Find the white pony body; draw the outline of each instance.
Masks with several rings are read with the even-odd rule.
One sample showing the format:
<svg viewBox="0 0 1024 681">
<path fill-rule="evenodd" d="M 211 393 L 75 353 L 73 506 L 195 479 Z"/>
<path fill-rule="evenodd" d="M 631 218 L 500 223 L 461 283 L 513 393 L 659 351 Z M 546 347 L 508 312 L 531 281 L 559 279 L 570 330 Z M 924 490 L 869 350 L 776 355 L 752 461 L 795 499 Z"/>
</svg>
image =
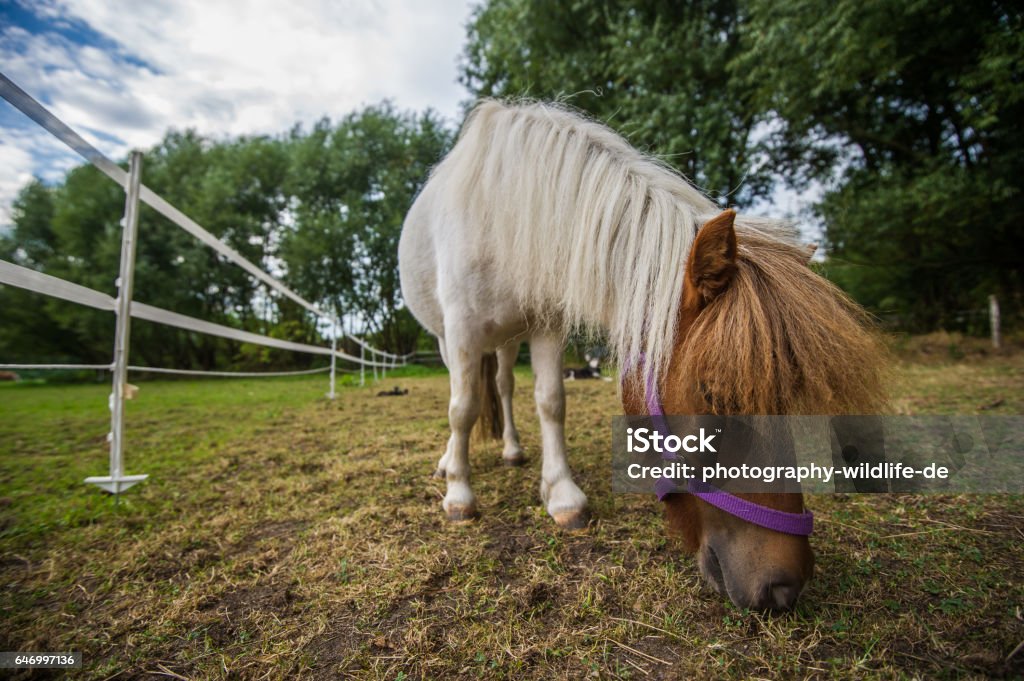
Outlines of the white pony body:
<svg viewBox="0 0 1024 681">
<path fill-rule="evenodd" d="M 432 173 L 406 218 L 398 251 L 401 282 L 406 305 L 427 330 L 436 335 L 451 376 L 450 423 L 453 432 L 437 472 L 448 479 L 444 507 L 451 519 L 466 519 L 476 514 L 476 501 L 469 484 L 469 433 L 480 411 L 480 364 L 484 353 L 498 353 L 497 387 L 504 417 L 504 459 L 513 464 L 523 459 L 511 409 L 512 370 L 521 340 L 530 341 L 543 453 L 541 495 L 549 512 L 562 527 L 577 527 L 587 522 L 586 497 L 574 483 L 565 457 L 562 358 L 565 335 L 572 329 L 600 328 L 605 332 L 613 352 L 620 360 L 645 355 L 647 365 L 657 374 L 666 368 L 672 351 L 686 260 L 698 226 L 718 213 L 718 207 L 669 168 L 635 150 L 611 129 L 556 106 L 537 103 L 514 106 L 486 100 L 472 111 L 454 148 Z M 740 217 L 740 222 L 756 229 L 761 221 Z"/>
</svg>

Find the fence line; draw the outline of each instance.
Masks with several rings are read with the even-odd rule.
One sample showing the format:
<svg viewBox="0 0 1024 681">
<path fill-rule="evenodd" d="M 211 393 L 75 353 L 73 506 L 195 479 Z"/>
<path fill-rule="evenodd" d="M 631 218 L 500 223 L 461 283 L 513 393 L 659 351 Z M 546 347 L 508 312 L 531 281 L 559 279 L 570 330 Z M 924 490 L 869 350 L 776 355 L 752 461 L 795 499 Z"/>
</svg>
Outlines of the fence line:
<svg viewBox="0 0 1024 681">
<path fill-rule="evenodd" d="M 203 320 L 142 303 L 133 300 L 129 312 L 132 317 L 197 332 L 278 349 L 329 356 L 333 353 L 330 348 L 274 338 Z M 115 311 L 116 299 L 102 292 L 0 259 L 0 284 L 5 284 L 48 295 L 106 311 Z M 390 364 L 361 359 L 342 351 L 335 350 L 334 354 L 339 358 L 354 363 L 387 368 Z"/>
<path fill-rule="evenodd" d="M 378 355 L 391 359 L 400 360 L 404 362 L 415 355 L 415 351 L 401 355 L 394 354 L 383 351 L 367 344 L 362 340 L 355 336 L 345 334 L 341 337 L 347 337 L 361 347 L 368 350 L 372 353 Z"/>
<path fill-rule="evenodd" d="M 129 365 L 127 368 L 131 371 L 136 372 L 189 375 L 204 375 L 222 377 L 277 377 L 307 375 L 328 372 L 331 368 L 327 366 L 314 369 L 288 371 L 254 372 L 230 371 L 198 370 L 193 370 Z"/>
<path fill-rule="evenodd" d="M 235 371 L 195 370 L 128 365 L 127 369 L 132 372 L 189 375 L 204 375 L 223 377 L 280 377 L 287 376 L 308 375 L 327 372 L 331 370 L 330 366 L 304 370 L 251 372 Z M 87 370 L 112 371 L 112 365 L 95 364 L 0 364 L 0 370 Z M 344 373 L 356 373 L 353 369 L 339 369 Z"/>
<path fill-rule="evenodd" d="M 246 271 L 254 277 L 319 317 L 330 320 L 340 327 L 339 319 L 293 291 L 271 275 L 247 259 L 226 243 L 219 239 L 145 185 L 140 183 L 138 198 L 203 243 Z M 127 185 L 128 173 L 93 146 L 24 91 L 0 71 L 0 95 L 32 120 L 45 129 L 122 187 Z M 375 354 L 383 357 L 401 359 L 406 358 L 370 346 L 356 336 L 347 336 L 355 342 Z"/>
<path fill-rule="evenodd" d="M 7 284 L 97 309 L 108 311 L 114 311 L 114 298 L 104 293 L 40 272 L 0 259 L 0 284 Z"/>
<path fill-rule="evenodd" d="M 0 369 L 7 370 L 97 370 L 110 371 L 113 366 L 109 364 L 103 365 L 81 364 L 0 364 Z"/>
<path fill-rule="evenodd" d="M 89 477 L 85 480 L 117 495 L 143 479 L 148 475 L 124 475 L 123 463 L 124 402 L 127 397 L 127 375 L 129 370 L 192 375 L 249 376 L 299 375 L 330 371 L 330 399 L 335 398 L 335 379 L 338 358 L 359 365 L 362 384 L 367 366 L 372 367 L 376 379 L 378 367 L 385 377 L 387 369 L 405 363 L 411 355 L 398 355 L 374 348 L 355 336 L 349 336 L 360 348 L 359 358 L 337 350 L 338 338 L 346 336 L 337 317 L 305 299 L 216 237 L 141 182 L 142 153 L 132 151 L 128 173 L 113 162 L 4 75 L 0 72 L 0 96 L 77 153 L 124 189 L 126 196 L 119 275 L 116 281 L 119 295 L 115 298 L 92 289 L 8 262 L 0 260 L 0 284 L 7 284 L 98 309 L 114 312 L 116 320 L 113 362 L 109 365 L 60 364 L 16 364 L 0 365 L 5 368 L 63 369 L 84 368 L 112 371 L 113 390 L 110 396 L 111 428 L 107 438 L 110 443 L 110 475 Z M 140 200 L 267 286 L 292 300 L 313 314 L 332 323 L 331 348 L 278 339 L 191 317 L 134 301 L 132 295 Z M 294 372 L 227 372 L 132 366 L 128 364 L 131 317 L 143 319 L 187 330 L 280 349 L 331 356 L 330 367 Z"/>
</svg>

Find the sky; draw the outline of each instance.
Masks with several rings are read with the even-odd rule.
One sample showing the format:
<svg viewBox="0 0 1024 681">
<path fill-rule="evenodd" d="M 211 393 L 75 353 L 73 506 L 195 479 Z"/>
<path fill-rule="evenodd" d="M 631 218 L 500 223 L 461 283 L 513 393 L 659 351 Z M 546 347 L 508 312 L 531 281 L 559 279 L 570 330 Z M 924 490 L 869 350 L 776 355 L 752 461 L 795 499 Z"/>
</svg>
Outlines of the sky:
<svg viewBox="0 0 1024 681">
<path fill-rule="evenodd" d="M 0 0 L 0 70 L 105 154 L 118 162 L 133 148 L 146 149 L 157 143 L 168 130 L 190 128 L 215 139 L 246 134 L 281 134 L 300 122 L 308 127 L 324 116 L 336 119 L 365 106 L 390 98 L 399 109 L 418 111 L 431 107 L 455 125 L 467 93 L 457 81 L 457 66 L 473 4 L 472 0 L 151 0 L 118 3 L 110 0 Z M 0 230 L 11 225 L 11 203 L 20 189 L 35 176 L 54 183 L 83 160 L 4 101 L 0 100 Z M 772 198 L 752 207 L 752 212 L 773 217 L 794 216 L 820 195 L 820 188 L 799 197 L 780 183 Z M 808 240 L 817 240 L 818 226 L 802 222 Z"/>
<path fill-rule="evenodd" d="M 145 149 L 157 143 L 169 129 L 193 128 L 210 137 L 284 133 L 298 122 L 308 126 L 325 116 L 335 119 L 364 106 L 390 98 L 400 109 L 423 111 L 430 106 L 454 124 L 466 92 L 457 82 L 457 64 L 471 10 L 471 0 L 150 0 L 118 3 L 108 0 L 0 0 L 0 70 L 106 155 L 119 161 L 133 148 Z M 19 189 L 35 176 L 53 182 L 83 160 L 4 101 L 0 100 L 0 228 L 10 224 L 10 206 Z"/>
</svg>

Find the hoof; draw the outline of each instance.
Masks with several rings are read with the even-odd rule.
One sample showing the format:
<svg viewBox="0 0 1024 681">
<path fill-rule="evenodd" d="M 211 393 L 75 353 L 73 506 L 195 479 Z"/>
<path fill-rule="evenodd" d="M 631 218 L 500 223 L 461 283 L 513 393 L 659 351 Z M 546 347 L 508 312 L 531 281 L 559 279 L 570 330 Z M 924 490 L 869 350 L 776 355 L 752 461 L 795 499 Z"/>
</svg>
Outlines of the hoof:
<svg viewBox="0 0 1024 681">
<path fill-rule="evenodd" d="M 476 507 L 459 504 L 453 504 L 445 508 L 448 520 L 454 522 L 465 522 L 473 520 L 477 517 L 477 512 Z"/>
<path fill-rule="evenodd" d="M 556 523 L 561 529 L 570 531 L 583 530 L 590 524 L 590 512 L 586 509 L 569 511 L 557 512 L 552 515 Z"/>
<path fill-rule="evenodd" d="M 517 467 L 522 466 L 525 462 L 525 457 L 521 451 L 511 456 L 502 456 L 503 464 L 507 467 Z"/>
</svg>

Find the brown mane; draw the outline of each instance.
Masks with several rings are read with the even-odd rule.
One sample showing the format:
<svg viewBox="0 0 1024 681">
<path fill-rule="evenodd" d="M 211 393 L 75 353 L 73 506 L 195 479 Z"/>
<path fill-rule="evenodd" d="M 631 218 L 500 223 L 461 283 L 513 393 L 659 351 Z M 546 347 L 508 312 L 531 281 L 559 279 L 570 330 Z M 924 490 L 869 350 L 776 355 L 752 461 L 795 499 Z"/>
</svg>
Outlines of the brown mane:
<svg viewBox="0 0 1024 681">
<path fill-rule="evenodd" d="M 686 384 L 673 386 L 687 395 L 691 404 L 707 403 L 712 413 L 753 414 L 876 414 L 885 404 L 881 380 L 887 352 L 869 316 L 839 289 L 807 266 L 807 250 L 751 229 L 737 228 L 737 267 L 730 284 L 698 315 L 676 355 L 679 376 Z"/>
</svg>

